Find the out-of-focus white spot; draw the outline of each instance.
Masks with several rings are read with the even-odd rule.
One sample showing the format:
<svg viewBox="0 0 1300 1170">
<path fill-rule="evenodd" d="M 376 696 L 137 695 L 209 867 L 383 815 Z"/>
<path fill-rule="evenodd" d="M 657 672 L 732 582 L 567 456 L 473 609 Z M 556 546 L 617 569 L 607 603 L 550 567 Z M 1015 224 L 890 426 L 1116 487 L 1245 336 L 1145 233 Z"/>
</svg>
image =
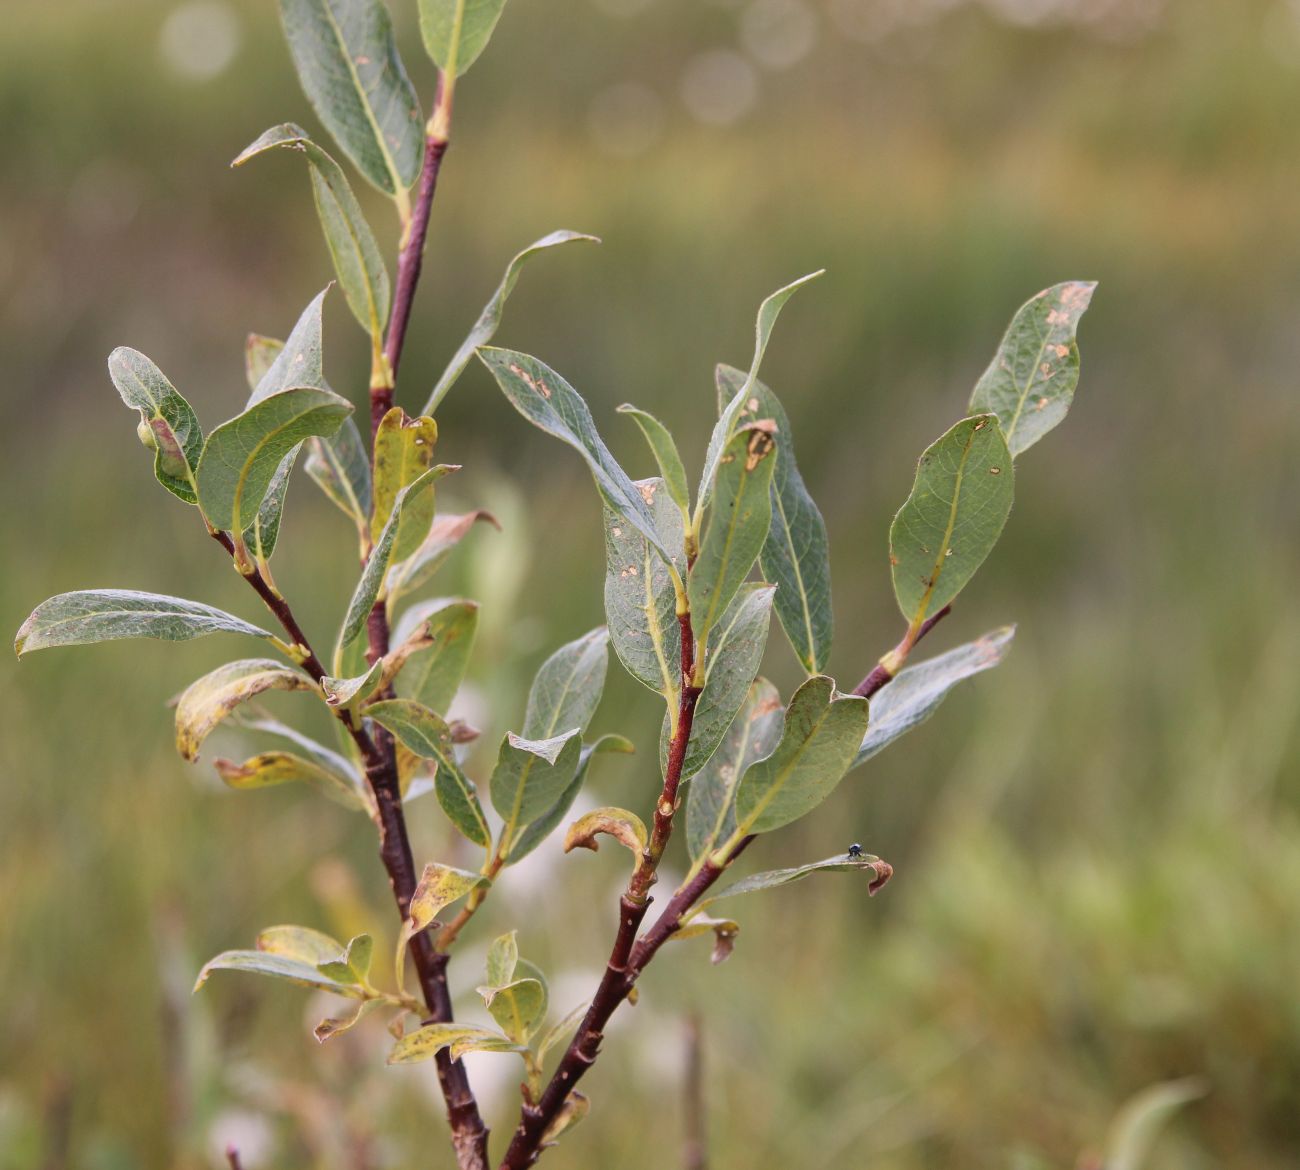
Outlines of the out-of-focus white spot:
<svg viewBox="0 0 1300 1170">
<path fill-rule="evenodd" d="M 651 148 L 661 135 L 665 120 L 663 101 L 655 91 L 642 83 L 624 82 L 607 88 L 595 97 L 588 112 L 588 125 L 591 136 L 598 149 L 611 156 L 629 158 L 642 154 Z"/>
<path fill-rule="evenodd" d="M 227 1151 L 231 1149 L 237 1151 L 242 1166 L 249 1170 L 269 1165 L 276 1152 L 273 1127 L 264 1115 L 247 1110 L 232 1109 L 218 1114 L 211 1123 L 208 1132 L 208 1147 L 211 1154 L 211 1165 L 227 1165 Z"/>
<path fill-rule="evenodd" d="M 240 32 L 238 19 L 232 6 L 224 0 L 186 0 L 170 13 L 162 25 L 159 38 L 159 53 L 164 63 L 176 75 L 186 80 L 199 82 L 209 80 L 221 74 L 232 62 L 239 48 Z"/>
<path fill-rule="evenodd" d="M 681 81 L 681 96 L 690 113 L 700 121 L 713 126 L 727 126 L 736 122 L 751 110 L 757 102 L 759 89 L 757 72 L 747 59 L 732 50 L 715 50 L 698 55 L 688 63 Z"/>
<path fill-rule="evenodd" d="M 741 41 L 748 54 L 761 65 L 774 69 L 789 68 L 807 56 L 816 43 L 818 29 L 816 15 L 802 0 L 754 0 L 745 11 L 740 22 Z"/>
</svg>

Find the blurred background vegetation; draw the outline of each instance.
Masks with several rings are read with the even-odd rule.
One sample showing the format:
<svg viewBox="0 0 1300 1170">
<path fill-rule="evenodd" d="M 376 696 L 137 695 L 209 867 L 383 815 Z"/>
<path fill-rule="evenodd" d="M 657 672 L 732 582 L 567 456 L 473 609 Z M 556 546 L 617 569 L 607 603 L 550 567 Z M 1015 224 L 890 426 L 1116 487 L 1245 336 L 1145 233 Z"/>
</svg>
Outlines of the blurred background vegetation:
<svg viewBox="0 0 1300 1170">
<path fill-rule="evenodd" d="M 1300 4 L 1290 0 L 513 0 L 492 48 L 464 81 L 398 398 L 416 407 L 518 247 L 558 226 L 605 237 L 537 259 L 510 304 L 501 342 L 539 354 L 585 392 L 614 451 L 638 475 L 651 468 L 618 402 L 633 400 L 669 422 L 697 467 L 713 411 L 712 363 L 747 361 L 755 304 L 774 287 L 823 264 L 830 273 L 785 310 L 764 371 L 790 412 L 803 469 L 831 531 L 838 633 L 831 671 L 850 686 L 901 632 L 888 581 L 885 534 L 923 446 L 955 420 L 1016 305 L 1060 278 L 1102 281 L 1082 332 L 1083 380 L 1072 417 L 1019 467 L 1017 504 L 1002 545 L 925 649 L 931 653 L 1014 619 L 1021 629 L 1008 663 L 954 694 L 936 720 L 851 776 L 819 812 L 749 855 L 762 868 L 822 857 L 857 840 L 898 867 L 885 896 L 867 902 L 863 883 L 826 876 L 744 905 L 737 953 L 717 970 L 696 942 L 655 967 L 589 1083 L 594 1113 L 550 1158 L 564 1166 L 660 1167 L 676 1163 L 686 1011 L 704 1014 L 711 1146 L 716 1167 L 1072 1167 L 1131 1093 L 1169 1076 L 1201 1076 L 1207 1094 L 1177 1118 L 1150 1166 L 1279 1169 L 1300 1164 L 1300 707 L 1296 365 L 1300 359 Z M 189 998 L 197 965 L 276 921 L 393 932 L 369 826 L 293 791 L 238 795 L 174 756 L 164 701 L 232 651 L 216 639 L 186 647 L 127 642 L 0 666 L 0 1166 L 212 1167 L 235 1139 L 249 1168 L 448 1165 L 428 1069 L 384 1070 L 379 1026 L 317 1049 L 297 990 L 230 976 Z M 111 347 L 130 343 L 154 357 L 211 426 L 243 405 L 243 333 L 283 335 L 330 274 L 300 165 L 272 158 L 235 173 L 225 163 L 270 123 L 314 120 L 294 81 L 271 0 L 5 0 L 0 45 L 0 334 L 6 426 L 0 615 L 10 631 L 47 594 L 96 584 L 173 591 L 256 617 L 254 605 L 188 511 L 159 491 L 103 366 Z M 472 369 L 442 409 L 440 456 L 466 466 L 439 499 L 496 510 L 506 531 L 477 530 L 437 584 L 485 603 L 469 707 L 490 744 L 519 720 L 527 681 L 543 655 L 602 620 L 596 495 L 577 459 L 510 412 L 483 371 Z M 523 951 L 550 971 L 561 1011 L 588 992 L 607 947 L 621 857 L 561 857 L 554 844 L 509 878 L 451 968 L 467 1012 L 485 940 L 518 924 Z M 276 575 L 310 632 L 338 621 L 355 574 L 347 526 L 304 480 L 293 490 Z M 596 729 L 633 734 L 642 755 L 600 762 L 595 797 L 644 809 L 652 798 L 656 703 L 614 667 Z M 335 293 L 328 320 L 330 381 L 361 398 L 365 345 Z M 518 1069 L 505 1057 L 474 1066 L 493 1123 L 508 1126 Z M 432 803 L 412 806 L 418 857 L 453 859 L 443 818 Z M 409 64 L 429 102 L 409 0 L 394 4 Z M 774 634 L 766 672 L 788 688 L 794 660 Z"/>
</svg>

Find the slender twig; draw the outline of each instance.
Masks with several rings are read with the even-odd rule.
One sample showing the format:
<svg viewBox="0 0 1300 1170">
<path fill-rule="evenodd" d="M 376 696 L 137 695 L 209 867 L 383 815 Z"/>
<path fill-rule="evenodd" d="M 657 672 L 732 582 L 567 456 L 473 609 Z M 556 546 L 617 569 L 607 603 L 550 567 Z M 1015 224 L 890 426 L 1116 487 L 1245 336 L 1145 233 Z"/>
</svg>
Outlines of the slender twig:
<svg viewBox="0 0 1300 1170">
<path fill-rule="evenodd" d="M 951 612 L 951 605 L 947 605 L 922 622 L 914 634 L 909 630 L 908 634 L 891 653 L 883 657 L 861 681 L 852 693 L 861 697 L 870 698 L 895 677 L 912 648 L 944 618 Z"/>
</svg>

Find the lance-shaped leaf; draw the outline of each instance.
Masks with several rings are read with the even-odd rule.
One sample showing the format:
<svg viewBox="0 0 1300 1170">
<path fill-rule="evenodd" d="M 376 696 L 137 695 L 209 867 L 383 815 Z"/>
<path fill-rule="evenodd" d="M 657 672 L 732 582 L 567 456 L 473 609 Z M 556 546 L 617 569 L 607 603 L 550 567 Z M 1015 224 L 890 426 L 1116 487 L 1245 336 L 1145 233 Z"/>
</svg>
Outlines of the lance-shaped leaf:
<svg viewBox="0 0 1300 1170">
<path fill-rule="evenodd" d="M 501 839 L 503 855 L 509 855 L 516 835 L 520 830 L 543 815 L 564 797 L 576 771 L 581 752 L 581 731 L 576 727 L 544 740 L 530 740 L 510 732 L 502 742 L 497 763 L 490 779 L 489 790 L 493 805 L 504 821 Z"/>
<path fill-rule="evenodd" d="M 891 523 L 890 554 L 895 593 L 904 617 L 915 626 L 953 601 L 996 544 L 1011 508 L 1014 492 L 1014 473 L 1011 458 L 995 417 L 983 414 L 960 421 L 922 454 L 912 492 Z"/>
<path fill-rule="evenodd" d="M 54 596 L 41 603 L 22 624 L 15 638 L 15 651 L 19 655 L 44 648 L 135 638 L 180 642 L 222 631 L 270 639 L 271 633 L 214 607 L 180 598 L 130 590 L 98 589 L 70 592 Z"/>
<path fill-rule="evenodd" d="M 573 779 L 553 807 L 523 830 L 508 849 L 506 860 L 511 864 L 516 863 L 531 852 L 556 829 L 568 814 L 584 784 L 593 755 L 607 753 L 634 754 L 634 745 L 624 737 L 616 735 L 604 735 L 593 743 L 582 747 Z"/>
<path fill-rule="evenodd" d="M 486 46 L 507 0 L 419 0 L 420 27 L 426 49 L 435 63 L 453 79 L 467 71 Z"/>
<path fill-rule="evenodd" d="M 246 339 L 245 348 L 245 368 L 246 378 L 250 392 L 255 391 L 285 347 L 285 343 L 278 339 L 250 332 Z"/>
<path fill-rule="evenodd" d="M 289 478 L 301 447 L 299 443 L 285 455 L 275 470 L 252 524 L 243 533 L 244 544 L 261 564 L 269 560 L 277 544 Z"/>
<path fill-rule="evenodd" d="M 328 286 L 316 295 L 300 315 L 288 337 L 252 388 L 247 404 L 250 407 L 286 390 L 301 387 L 328 390 L 323 373 L 323 337 L 322 326 L 323 302 L 328 290 Z"/>
<path fill-rule="evenodd" d="M 850 765 L 868 725 L 868 707 L 866 699 L 836 693 L 833 680 L 825 676 L 813 676 L 796 691 L 787 708 L 781 739 L 772 755 L 750 766 L 743 776 L 736 794 L 737 831 L 745 834 L 767 832 L 793 822 L 820 804 L 839 782 Z"/>
<path fill-rule="evenodd" d="M 452 1023 L 438 1023 L 426 1025 L 402 1037 L 391 1050 L 387 1059 L 388 1064 L 412 1063 L 431 1059 L 441 1050 L 448 1049 L 453 1060 L 457 1060 L 466 1053 L 476 1051 L 521 1053 L 527 1050 L 521 1045 L 516 1044 L 500 1033 L 481 1026 Z"/>
<path fill-rule="evenodd" d="M 424 868 L 420 879 L 412 896 L 408 912 L 409 936 L 427 928 L 443 909 L 466 896 L 475 889 L 490 883 L 483 875 L 436 863 L 428 863 Z"/>
<path fill-rule="evenodd" d="M 257 717 L 240 721 L 241 725 L 251 730 L 264 732 L 293 743 L 303 751 L 309 759 L 324 770 L 346 778 L 354 788 L 369 796 L 369 789 L 362 774 L 351 760 L 291 727 L 271 718 Z"/>
<path fill-rule="evenodd" d="M 541 665 L 530 689 L 523 727 L 523 737 L 536 740 L 546 739 L 572 728 L 585 731 L 600 702 L 608 665 L 608 632 L 605 627 L 598 627 L 582 637 L 561 647 Z"/>
<path fill-rule="evenodd" d="M 772 481 L 772 521 L 759 559 L 764 578 L 777 586 L 776 612 L 802 666 L 810 674 L 824 670 L 830 655 L 832 631 L 829 548 L 825 523 L 798 470 L 789 420 L 778 398 L 762 382 L 755 380 L 738 417 L 741 423 L 770 418 L 776 425 L 777 458 Z M 729 400 L 743 388 L 747 375 L 731 366 L 717 366 L 718 391 Z"/>
<path fill-rule="evenodd" d="M 477 989 L 493 1018 L 505 1035 L 518 1044 L 525 1044 L 544 1020 L 546 1008 L 546 990 L 537 979 L 523 978 L 499 987 L 484 986 Z"/>
<path fill-rule="evenodd" d="M 1015 634 L 1015 626 L 1008 626 L 990 632 L 975 641 L 923 662 L 905 667 L 870 702 L 870 723 L 853 763 L 855 767 L 869 759 L 895 740 L 930 717 L 955 685 L 965 679 L 996 666 L 1002 661 Z"/>
<path fill-rule="evenodd" d="M 458 469 L 453 466 L 438 466 L 430 469 L 398 493 L 391 513 L 372 549 L 352 597 L 341 629 L 339 644 L 345 647 L 357 639 L 375 602 L 379 599 L 387 570 L 390 564 L 404 513 L 409 507 L 423 508 L 422 496 L 432 497 L 434 483 L 444 475 Z"/>
<path fill-rule="evenodd" d="M 374 444 L 373 516 L 371 522 L 371 539 L 377 543 L 385 525 L 392 514 L 399 492 L 412 484 L 431 468 L 438 432 L 436 421 L 428 417 L 411 418 L 399 407 L 394 407 L 383 416 L 376 432 Z M 403 560 L 416 550 L 428 534 L 434 513 L 434 494 L 427 492 L 408 502 L 398 525 L 391 554 L 392 560 Z"/>
<path fill-rule="evenodd" d="M 197 758 L 199 747 L 210 732 L 242 703 L 270 690 L 311 690 L 315 684 L 304 672 L 270 659 L 245 659 L 225 664 L 194 682 L 180 695 L 175 716 L 177 749 L 184 759 L 192 761 Z"/>
<path fill-rule="evenodd" d="M 772 513 L 770 488 L 776 459 L 771 424 L 755 423 L 739 431 L 728 444 L 718 466 L 715 500 L 688 583 L 688 593 L 697 646 L 707 648 L 710 632 L 722 617 L 753 566 L 766 540 Z"/>
<path fill-rule="evenodd" d="M 197 470 L 199 504 L 210 522 L 219 529 L 241 533 L 252 523 L 282 459 L 306 437 L 332 435 L 352 410 L 351 404 L 329 391 L 305 387 L 284 390 L 264 399 L 214 430 L 206 442 Z"/>
<path fill-rule="evenodd" d="M 506 397 L 523 416 L 539 428 L 573 447 L 588 464 L 599 491 L 608 506 L 639 531 L 667 559 L 670 555 L 659 537 L 649 505 L 600 438 L 588 407 L 576 390 L 559 375 L 537 359 L 515 351 L 495 348 L 482 348 L 477 351 L 480 358 L 493 374 Z"/>
<path fill-rule="evenodd" d="M 362 792 L 348 776 L 339 774 L 318 764 L 288 752 L 268 751 L 252 757 L 239 764 L 227 759 L 217 759 L 213 765 L 224 782 L 233 789 L 244 790 L 258 789 L 289 783 L 304 783 L 330 799 L 352 810 L 372 812 L 372 802 L 368 792 Z"/>
<path fill-rule="evenodd" d="M 693 776 L 712 757 L 743 704 L 760 665 L 768 634 L 774 589 L 768 585 L 748 584 L 741 589 L 716 629 L 704 661 L 704 685 L 696 705 L 691 737 L 683 764 L 682 777 Z M 666 768 L 671 720 L 665 719 L 661 743 L 661 766 Z"/>
<path fill-rule="evenodd" d="M 519 957 L 516 931 L 511 931 L 497 937 L 490 945 L 485 960 L 485 966 L 488 985 L 494 987 L 504 986 L 513 980 Z"/>
<path fill-rule="evenodd" d="M 568 1094 L 541 1136 L 540 1144 L 545 1147 L 556 1143 L 561 1135 L 583 1120 L 590 1110 L 590 1100 L 583 1094 L 575 1090 Z"/>
<path fill-rule="evenodd" d="M 539 1063 L 543 1061 L 548 1051 L 566 1039 L 576 1028 L 587 1012 L 589 1005 L 584 1003 L 573 1009 L 564 1017 L 550 1028 L 542 1037 L 537 1046 L 537 1059 Z"/>
<path fill-rule="evenodd" d="M 1070 282 L 1060 283 L 1039 293 L 1017 311 L 992 361 L 976 385 L 970 403 L 971 412 L 996 414 L 1012 457 L 1031 446 L 1062 421 L 1071 404 L 1079 377 L 1080 358 L 1076 335 L 1080 319 L 1089 306 L 1096 282 Z"/>
<path fill-rule="evenodd" d="M 572 824 L 566 833 L 564 847 L 566 853 L 580 847 L 596 852 L 600 848 L 596 837 L 601 834 L 609 835 L 630 850 L 638 862 L 648 846 L 648 835 L 645 825 L 636 814 L 618 807 L 606 806 L 588 812 Z"/>
<path fill-rule="evenodd" d="M 578 241 L 601 242 L 597 237 L 567 230 L 559 230 L 539 239 L 517 254 L 510 262 L 500 283 L 463 342 L 450 361 L 432 391 L 421 413 L 431 416 L 445 396 L 460 377 L 476 350 L 491 340 L 500 326 L 506 301 L 515 287 L 524 264 L 532 257 L 557 245 Z"/>
<path fill-rule="evenodd" d="M 607 506 L 604 510 L 606 565 L 604 596 L 609 633 L 617 655 L 631 676 L 665 697 L 671 712 L 676 710 L 681 681 L 681 630 L 676 614 L 676 592 L 666 563 L 640 532 Z M 638 481 L 635 485 L 649 501 L 662 542 L 681 572 L 686 569 L 683 548 L 683 520 L 660 478 Z"/>
<path fill-rule="evenodd" d="M 346 679 L 323 677 L 320 684 L 328 705 L 335 708 L 346 708 L 365 700 L 380 687 L 384 672 L 384 660 L 378 659 L 365 673 Z"/>
<path fill-rule="evenodd" d="M 413 641 L 419 647 L 407 655 L 405 664 L 395 678 L 396 693 L 401 697 L 413 700 L 437 712 L 446 713 L 464 678 L 477 630 L 479 610 L 477 602 L 457 599 L 438 599 L 413 606 L 405 613 L 395 629 L 395 637 L 400 647 Z"/>
<path fill-rule="evenodd" d="M 268 129 L 233 161 L 232 166 L 238 166 L 271 148 L 285 148 L 301 152 L 307 160 L 316 208 L 339 282 L 352 313 L 373 338 L 382 339 L 390 308 L 390 282 L 387 270 L 372 232 L 342 170 L 331 156 L 311 140 L 304 130 L 290 122 Z"/>
<path fill-rule="evenodd" d="M 455 758 L 452 733 L 444 721 L 429 709 L 407 699 L 393 699 L 370 704 L 364 712 L 388 729 L 410 750 L 422 758 L 436 760 L 435 793 L 440 805 L 453 824 L 471 841 L 484 847 L 490 845 L 490 833 L 474 786 L 461 770 Z"/>
<path fill-rule="evenodd" d="M 685 470 L 673 437 L 664 424 L 652 415 L 630 404 L 624 404 L 618 408 L 619 412 L 630 415 L 638 425 L 657 462 L 661 476 L 669 494 L 682 513 L 684 523 L 689 519 L 690 502 Z"/>
<path fill-rule="evenodd" d="M 360 535 L 364 540 L 368 533 L 371 492 L 371 476 L 366 449 L 354 420 L 350 416 L 331 437 L 325 438 L 312 438 L 307 441 L 308 455 L 305 467 L 307 473 L 330 500 L 354 522 Z"/>
<path fill-rule="evenodd" d="M 195 472 L 203 447 L 203 435 L 195 412 L 150 359 L 134 349 L 119 347 L 111 353 L 108 363 L 110 376 L 124 403 L 139 412 L 141 421 L 139 431 L 144 444 L 154 451 L 154 471 L 159 483 L 186 503 L 196 504 L 198 500 Z"/>
<path fill-rule="evenodd" d="M 492 514 L 484 509 L 469 513 L 437 515 L 424 542 L 413 554 L 390 570 L 388 585 L 389 596 L 395 600 L 421 587 L 433 576 L 477 521 L 483 521 L 500 530 L 500 524 Z"/>
<path fill-rule="evenodd" d="M 712 500 L 715 481 L 722 458 L 734 435 L 741 411 L 750 395 L 750 388 L 757 376 L 773 327 L 784 305 L 797 289 L 823 274 L 824 269 L 807 275 L 776 291 L 761 303 L 756 320 L 755 347 L 750 370 L 743 384 L 725 405 L 719 401 L 720 416 L 711 435 L 695 508 L 695 527 L 698 529 L 704 510 Z"/>
<path fill-rule="evenodd" d="M 374 994 L 359 982 L 349 967 L 343 981 L 322 972 L 321 967 L 330 968 L 332 962 L 345 952 L 343 945 L 318 931 L 296 926 L 272 927 L 258 935 L 257 949 L 227 951 L 210 960 L 201 970 L 195 984 L 194 991 L 202 987 L 215 970 L 246 971 L 284 980 L 304 987 L 328 991 L 341 996 L 357 999 L 369 998 Z"/>
<path fill-rule="evenodd" d="M 283 23 L 300 82 L 317 115 L 361 173 L 379 189 L 393 196 L 413 185 L 424 159 L 423 121 L 418 99 L 399 57 L 388 12 L 381 0 L 280 0 Z"/>
<path fill-rule="evenodd" d="M 776 748 L 783 730 L 784 708 L 777 690 L 767 679 L 758 678 L 750 687 L 742 707 L 727 729 L 721 744 L 691 781 L 687 796 L 687 839 L 691 858 L 698 858 L 728 840 L 735 831 L 735 793 L 741 778 L 751 764 L 770 755 Z"/>
<path fill-rule="evenodd" d="M 876 856 L 865 854 L 853 859 L 842 853 L 815 862 L 796 867 L 761 872 L 737 881 L 699 904 L 699 910 L 726 898 L 778 887 L 820 872 L 839 872 L 862 873 L 870 877 L 869 894 L 873 894 L 892 876 L 892 867 Z"/>
</svg>

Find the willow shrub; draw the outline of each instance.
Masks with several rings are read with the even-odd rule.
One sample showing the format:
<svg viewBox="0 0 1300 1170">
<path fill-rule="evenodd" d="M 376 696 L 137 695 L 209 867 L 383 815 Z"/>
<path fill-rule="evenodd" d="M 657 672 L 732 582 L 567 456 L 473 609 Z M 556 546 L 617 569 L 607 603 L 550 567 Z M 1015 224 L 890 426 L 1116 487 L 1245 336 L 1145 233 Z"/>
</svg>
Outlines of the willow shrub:
<svg viewBox="0 0 1300 1170">
<path fill-rule="evenodd" d="M 272 127 L 235 160 L 236 166 L 281 149 L 301 154 L 341 294 L 371 344 L 368 427 L 324 378 L 321 292 L 284 341 L 251 335 L 245 356 L 249 395 L 243 411 L 206 432 L 186 399 L 145 354 L 121 347 L 109 357 L 109 375 L 137 424 L 160 485 L 194 513 L 265 605 L 264 626 L 193 600 L 120 589 L 79 590 L 42 602 L 18 631 L 17 652 L 139 636 L 177 642 L 215 633 L 262 641 L 265 656 L 236 659 L 192 683 L 175 707 L 177 749 L 189 761 L 221 722 L 236 719 L 269 745 L 249 760 L 214 762 L 223 781 L 241 791 L 296 782 L 372 821 L 403 926 L 395 955 L 376 955 L 369 934 L 342 941 L 305 926 L 268 926 L 251 949 L 218 954 L 197 976 L 200 987 L 215 970 L 257 973 L 337 995 L 340 1010 L 315 1028 L 322 1043 L 377 1014 L 394 1036 L 389 1062 L 435 1061 L 460 1168 L 488 1166 L 488 1134 L 460 1057 L 473 1050 L 523 1062 L 520 1115 L 500 1166 L 529 1167 L 589 1106 L 575 1086 L 597 1057 L 604 1026 L 666 942 L 711 935 L 715 962 L 727 957 L 737 932 L 732 899 L 826 872 L 864 879 L 873 894 L 893 870 L 856 844 L 835 856 L 720 884 L 752 842 L 813 812 L 844 777 L 931 714 L 955 684 L 1000 662 L 1014 631 L 1004 627 L 931 660 L 906 665 L 918 641 L 942 618 L 997 542 L 1014 502 L 1015 459 L 1064 419 L 1079 377 L 1076 329 L 1094 285 L 1064 282 L 1037 294 L 1018 311 L 961 417 L 921 455 L 914 485 L 890 527 L 888 559 L 905 630 L 901 641 L 848 692 L 825 674 L 833 634 L 827 529 L 797 467 L 789 419 L 775 392 L 759 380 L 760 364 L 783 304 L 817 272 L 776 291 L 759 305 L 750 368 L 717 367 L 717 414 L 695 489 L 670 430 L 646 410 L 620 407 L 644 436 L 657 474 L 635 481 L 612 456 L 579 392 L 537 357 L 490 345 L 521 269 L 537 253 L 591 236 L 557 231 L 523 250 L 414 416 L 393 399 L 457 82 L 487 45 L 505 0 L 419 0 L 422 36 L 437 75 L 432 114 L 426 121 L 380 0 L 280 0 L 285 33 L 306 96 L 347 164 L 392 200 L 400 225 L 395 278 L 339 161 L 295 124 Z M 457 467 L 439 462 L 438 406 L 476 356 L 512 406 L 587 462 L 603 507 L 605 621 L 545 661 L 487 776 L 467 775 L 464 748 L 479 732 L 448 716 L 472 650 L 479 607 L 470 599 L 425 599 L 439 569 L 483 513 L 439 512 L 437 482 Z M 662 737 L 627 808 L 599 807 L 568 824 L 562 846 L 594 848 L 603 834 L 630 853 L 609 962 L 589 1001 L 565 1018 L 551 1018 L 545 973 L 520 955 L 514 930 L 491 943 L 485 971 L 454 972 L 481 994 L 491 1026 L 453 1021 L 450 957 L 501 872 L 544 844 L 552 849 L 598 754 L 633 750 L 621 736 L 585 736 L 602 694 L 611 646 L 620 664 L 664 704 Z M 288 487 L 300 468 L 338 509 L 360 556 L 356 586 L 328 650 L 304 632 L 270 572 Z M 443 815 L 483 858 L 475 871 L 430 860 L 417 869 L 407 835 L 408 809 L 430 791 Z M 336 718 L 340 742 L 330 747 L 264 715 L 253 701 L 270 690 L 297 691 Z M 757 674 L 774 615 L 807 678 L 788 697 Z M 651 889 L 674 830 L 683 819 L 689 870 L 647 926 Z"/>
</svg>

